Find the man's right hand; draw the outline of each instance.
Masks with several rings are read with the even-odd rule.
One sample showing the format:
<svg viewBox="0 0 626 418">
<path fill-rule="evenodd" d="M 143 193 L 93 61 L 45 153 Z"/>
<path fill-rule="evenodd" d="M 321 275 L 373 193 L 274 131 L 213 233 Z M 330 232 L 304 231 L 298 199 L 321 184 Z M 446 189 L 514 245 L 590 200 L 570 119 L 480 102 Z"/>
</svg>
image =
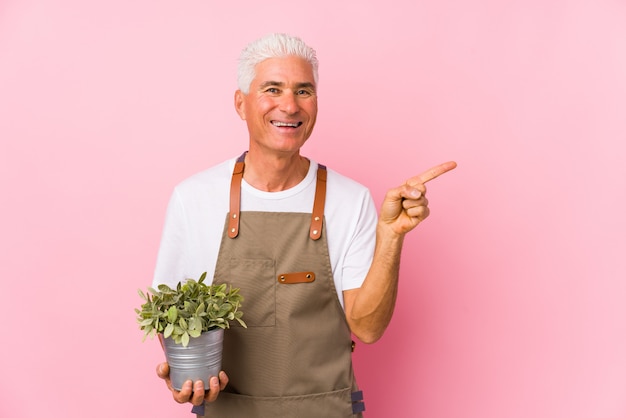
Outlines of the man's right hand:
<svg viewBox="0 0 626 418">
<path fill-rule="evenodd" d="M 211 376 L 209 383 L 209 390 L 205 393 L 203 381 L 199 380 L 195 382 L 189 380 L 184 383 L 180 391 L 173 388 L 169 374 L 169 366 L 167 362 L 157 365 L 157 374 L 160 378 L 164 379 L 168 388 L 172 393 L 174 400 L 179 403 L 185 403 L 190 402 L 196 406 L 201 405 L 205 402 L 212 402 L 216 400 L 221 390 L 224 390 L 229 381 L 228 377 L 224 371 L 220 371 L 219 378 L 215 376 Z"/>
</svg>

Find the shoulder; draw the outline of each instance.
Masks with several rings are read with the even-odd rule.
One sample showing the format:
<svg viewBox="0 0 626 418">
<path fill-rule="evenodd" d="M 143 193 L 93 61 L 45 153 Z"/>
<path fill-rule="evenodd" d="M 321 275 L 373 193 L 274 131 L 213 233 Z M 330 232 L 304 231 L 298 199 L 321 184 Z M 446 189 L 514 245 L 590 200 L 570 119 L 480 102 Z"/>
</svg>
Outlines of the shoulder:
<svg viewBox="0 0 626 418">
<path fill-rule="evenodd" d="M 336 225 L 338 220 L 345 226 L 351 225 L 356 226 L 360 222 L 374 222 L 377 217 L 377 212 L 372 195 L 367 187 L 351 178 L 341 174 L 328 168 L 327 193 L 327 203 L 325 212 L 329 217 L 329 221 Z"/>
<path fill-rule="evenodd" d="M 187 196 L 192 195 L 201 190 L 213 191 L 217 188 L 221 188 L 228 186 L 234 165 L 235 158 L 232 158 L 207 169 L 192 175 L 189 177 L 181 181 L 175 188 L 176 193 L 182 196 Z"/>
<path fill-rule="evenodd" d="M 343 195 L 344 197 L 356 198 L 358 197 L 368 199 L 370 198 L 370 192 L 367 187 L 351 178 L 329 168 L 327 168 L 328 174 L 327 188 L 329 195 L 339 197 Z"/>
</svg>

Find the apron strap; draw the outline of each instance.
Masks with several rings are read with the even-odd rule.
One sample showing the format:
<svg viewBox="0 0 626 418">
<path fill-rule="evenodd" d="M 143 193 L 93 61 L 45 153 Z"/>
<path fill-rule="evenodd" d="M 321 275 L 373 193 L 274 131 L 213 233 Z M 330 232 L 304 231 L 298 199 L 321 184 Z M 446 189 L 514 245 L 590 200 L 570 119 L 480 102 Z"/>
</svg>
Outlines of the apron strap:
<svg viewBox="0 0 626 418">
<path fill-rule="evenodd" d="M 240 205 L 241 191 L 241 183 L 243 178 L 244 166 L 246 151 L 236 161 L 231 181 L 230 194 L 230 201 L 228 231 L 228 237 L 232 239 L 237 238 L 239 231 Z M 317 241 L 321 236 L 323 222 L 326 194 L 327 172 L 326 166 L 318 163 L 317 179 L 313 210 L 311 219 L 310 232 L 310 238 Z"/>
<path fill-rule="evenodd" d="M 310 238 L 313 240 L 317 240 L 321 237 L 322 225 L 324 214 L 326 192 L 327 174 L 326 166 L 318 163 L 317 180 L 313 209 L 310 228 Z"/>
<path fill-rule="evenodd" d="M 243 178 L 244 166 L 244 161 L 247 150 L 236 161 L 231 182 L 230 193 L 230 207 L 229 214 L 228 235 L 230 239 L 238 237 L 239 227 L 240 208 L 241 184 Z"/>
</svg>

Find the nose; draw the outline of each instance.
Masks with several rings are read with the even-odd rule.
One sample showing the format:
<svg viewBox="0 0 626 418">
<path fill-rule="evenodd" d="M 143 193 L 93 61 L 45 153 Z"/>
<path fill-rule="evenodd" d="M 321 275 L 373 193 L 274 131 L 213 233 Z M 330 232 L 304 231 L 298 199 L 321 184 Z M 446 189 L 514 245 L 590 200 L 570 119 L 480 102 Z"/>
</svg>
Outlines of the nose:
<svg viewBox="0 0 626 418">
<path fill-rule="evenodd" d="M 293 93 L 288 91 L 282 95 L 280 104 L 279 109 L 288 115 L 292 115 L 298 112 L 299 110 L 298 100 L 296 95 Z"/>
</svg>

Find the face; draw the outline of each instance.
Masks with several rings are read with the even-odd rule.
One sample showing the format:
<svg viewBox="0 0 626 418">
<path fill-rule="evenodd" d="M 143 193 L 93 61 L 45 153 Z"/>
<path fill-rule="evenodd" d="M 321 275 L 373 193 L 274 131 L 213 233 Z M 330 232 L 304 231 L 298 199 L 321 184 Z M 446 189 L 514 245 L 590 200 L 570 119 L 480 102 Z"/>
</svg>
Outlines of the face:
<svg viewBox="0 0 626 418">
<path fill-rule="evenodd" d="M 240 117 L 246 121 L 250 136 L 250 151 L 280 154 L 291 154 L 298 151 L 310 136 L 316 121 L 317 109 L 316 87 L 311 66 L 305 59 L 294 56 L 265 59 L 255 67 L 256 76 L 252 82 L 247 96 L 238 90 L 235 94 L 235 107 Z"/>
</svg>

